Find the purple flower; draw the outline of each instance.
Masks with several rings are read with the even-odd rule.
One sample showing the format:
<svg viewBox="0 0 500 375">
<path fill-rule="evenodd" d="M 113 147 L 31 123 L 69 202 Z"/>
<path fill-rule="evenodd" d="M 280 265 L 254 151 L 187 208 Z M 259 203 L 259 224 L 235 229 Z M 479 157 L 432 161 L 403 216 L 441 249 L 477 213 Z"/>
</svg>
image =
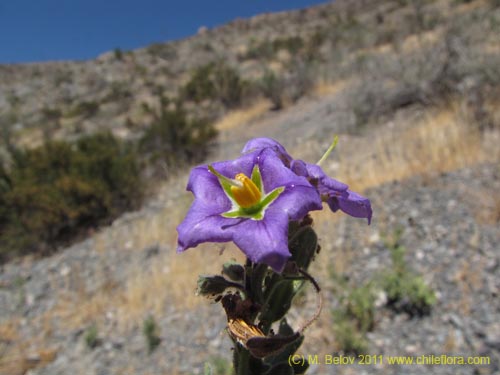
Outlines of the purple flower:
<svg viewBox="0 0 500 375">
<path fill-rule="evenodd" d="M 347 185 L 327 176 L 319 165 L 307 163 L 301 160 L 294 160 L 287 152 L 283 146 L 273 139 L 267 138 L 256 138 L 249 141 L 243 148 L 243 153 L 248 152 L 254 152 L 258 150 L 269 149 L 276 153 L 286 166 L 290 168 L 295 173 L 300 176 L 306 177 L 311 184 L 316 188 L 323 201 L 327 202 L 331 210 L 335 212 L 339 209 L 351 216 L 359 218 L 367 218 L 369 224 L 371 223 L 372 211 L 370 200 L 354 192 L 349 190 Z"/>
<path fill-rule="evenodd" d="M 267 147 L 246 154 L 235 160 L 215 163 L 209 166 L 205 165 L 193 168 L 186 188 L 194 194 L 195 199 L 183 222 L 177 227 L 178 235 L 178 253 L 204 242 L 224 242 L 233 241 L 246 255 L 252 262 L 263 263 L 268 265 L 278 272 L 282 271 L 287 260 L 291 255 L 288 248 L 288 221 L 302 219 L 309 211 L 322 209 L 321 199 L 317 191 L 304 176 L 299 176 L 286 167 L 278 153 Z"/>
</svg>

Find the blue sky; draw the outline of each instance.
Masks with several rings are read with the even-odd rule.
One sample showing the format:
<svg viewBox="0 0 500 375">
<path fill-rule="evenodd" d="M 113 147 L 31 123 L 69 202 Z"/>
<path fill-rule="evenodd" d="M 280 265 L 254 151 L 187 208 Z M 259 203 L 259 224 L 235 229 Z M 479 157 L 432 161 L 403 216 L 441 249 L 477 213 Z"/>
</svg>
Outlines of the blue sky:
<svg viewBox="0 0 500 375">
<path fill-rule="evenodd" d="M 0 63 L 35 62 L 53 60 L 72 60 L 91 59 L 104 52 L 118 48 L 125 50 L 146 46 L 152 43 L 178 39 L 194 34 L 200 26 L 215 27 L 239 17 L 247 18 L 260 13 L 302 8 L 312 5 L 326 2 L 326 0 L 198 0 L 49 0 L 0 0 Z"/>
</svg>

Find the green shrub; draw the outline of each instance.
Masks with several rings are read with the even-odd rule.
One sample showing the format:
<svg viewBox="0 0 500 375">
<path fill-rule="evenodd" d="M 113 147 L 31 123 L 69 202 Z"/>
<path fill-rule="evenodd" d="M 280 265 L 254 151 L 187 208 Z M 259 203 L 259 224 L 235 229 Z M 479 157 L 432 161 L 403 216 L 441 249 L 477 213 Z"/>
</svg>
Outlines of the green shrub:
<svg viewBox="0 0 500 375">
<path fill-rule="evenodd" d="M 123 59 L 123 51 L 119 48 L 115 48 L 113 51 L 114 59 L 118 61 L 122 61 Z"/>
<path fill-rule="evenodd" d="M 146 339 L 147 344 L 149 353 L 152 353 L 159 345 L 161 343 L 161 339 L 158 334 L 158 328 L 156 323 L 154 317 L 150 316 L 144 320 L 143 327 L 143 333 Z"/>
<path fill-rule="evenodd" d="M 11 183 L 9 175 L 4 165 L 4 163 L 0 158 L 0 238 L 2 234 L 2 228 L 4 228 L 8 219 L 7 195 L 8 191 L 10 191 L 11 187 Z"/>
<path fill-rule="evenodd" d="M 421 316 L 429 314 L 432 307 L 436 302 L 436 297 L 434 292 L 430 287 L 426 285 L 421 277 L 410 270 L 405 260 L 406 248 L 399 242 L 403 231 L 399 229 L 393 234 L 392 239 L 386 240 L 386 246 L 390 249 L 393 266 L 381 275 L 380 282 L 382 289 L 386 292 L 388 300 L 386 304 L 396 312 L 405 312 L 412 316 L 416 315 Z"/>
<path fill-rule="evenodd" d="M 276 76 L 272 71 L 267 71 L 262 78 L 260 82 L 260 86 L 262 94 L 272 102 L 274 110 L 280 110 L 283 106 L 283 98 L 285 89 L 285 85 L 284 80 L 280 77 Z"/>
<path fill-rule="evenodd" d="M 99 103 L 98 103 L 94 101 L 84 101 L 77 104 L 71 109 L 67 115 L 69 117 L 74 117 L 81 116 L 85 118 L 88 118 L 93 116 L 98 113 L 99 107 Z"/>
<path fill-rule="evenodd" d="M 211 63 L 198 67 L 192 74 L 190 79 L 181 90 L 181 97 L 198 103 L 207 100 L 219 100 L 226 108 L 232 108 L 237 106 L 241 103 L 243 88 L 244 85 L 237 70 L 222 62 Z"/>
<path fill-rule="evenodd" d="M 214 83 L 216 97 L 220 100 L 223 105 L 228 108 L 232 108 L 237 107 L 241 103 L 243 88 L 243 83 L 237 71 L 233 68 L 224 64 L 218 64 L 215 68 L 213 78 L 213 85 Z"/>
<path fill-rule="evenodd" d="M 100 340 L 98 336 L 98 330 L 97 325 L 93 324 L 88 328 L 88 329 L 85 334 L 84 338 L 86 346 L 90 349 L 93 349 L 100 345 Z"/>
<path fill-rule="evenodd" d="M 259 43 L 255 40 L 252 40 L 248 49 L 245 55 L 240 57 L 243 59 L 257 59 L 270 60 L 275 56 L 275 52 L 274 47 L 272 42 L 265 40 Z"/>
<path fill-rule="evenodd" d="M 286 79 L 287 95 L 291 101 L 295 102 L 305 95 L 311 91 L 314 85 L 315 81 L 315 77 L 313 67 L 315 66 L 309 62 L 305 62 L 299 59 L 294 58 L 291 63 L 291 70 L 287 80 Z"/>
<path fill-rule="evenodd" d="M 292 37 L 278 38 L 271 41 L 266 39 L 260 42 L 252 40 L 248 49 L 245 55 L 240 57 L 242 59 L 251 59 L 272 60 L 276 55 L 279 50 L 287 50 L 292 55 L 297 55 L 303 48 L 305 44 L 303 40 L 300 36 L 290 36 Z"/>
<path fill-rule="evenodd" d="M 172 166 L 179 163 L 200 161 L 207 155 L 209 148 L 209 143 L 216 135 L 216 131 L 212 124 L 208 121 L 203 119 L 189 119 L 186 113 L 180 105 L 176 105 L 174 109 L 169 109 L 168 103 L 164 103 L 158 114 L 154 114 L 154 120 L 150 127 L 146 130 L 139 142 L 141 151 L 148 155 L 149 160 L 153 163 L 162 162 L 168 166 Z"/>
<path fill-rule="evenodd" d="M 278 38 L 273 41 L 273 48 L 275 51 L 282 50 L 287 50 L 292 55 L 297 55 L 300 51 L 304 45 L 303 39 L 299 36 L 291 36 L 293 37 L 282 38 Z"/>
<path fill-rule="evenodd" d="M 367 285 L 352 289 L 346 299 L 346 307 L 345 305 L 346 312 L 356 324 L 357 328 L 364 333 L 370 331 L 374 328 L 375 303 L 375 299 L 373 291 L 370 285 Z"/>
<path fill-rule="evenodd" d="M 0 171 L 0 234 L 2 238 L 0 245 L 0 259 L 29 252 L 46 252 L 55 248 L 58 244 L 66 243 L 85 230 L 99 225 L 110 220 L 119 214 L 138 205 L 142 195 L 137 154 L 130 147 L 122 143 L 109 133 L 101 133 L 84 137 L 74 143 L 50 140 L 40 147 L 28 150 L 18 150 L 12 157 L 12 164 L 8 171 Z"/>
<path fill-rule="evenodd" d="M 364 334 L 357 327 L 355 322 L 344 315 L 334 313 L 334 324 L 333 331 L 336 342 L 340 350 L 347 354 L 356 355 L 367 353 L 368 349 L 368 344 Z"/>
<path fill-rule="evenodd" d="M 132 98 L 132 92 L 130 91 L 128 83 L 124 81 L 113 81 L 109 87 L 109 92 L 103 97 L 102 102 L 124 102 L 126 103 L 128 99 Z"/>
<path fill-rule="evenodd" d="M 320 49 L 326 41 L 328 32 L 322 28 L 318 28 L 309 38 L 305 44 L 305 50 L 304 54 L 307 61 L 311 61 L 316 60 L 320 57 Z"/>
<path fill-rule="evenodd" d="M 416 315 L 420 316 L 429 314 L 432 306 L 436 303 L 435 293 L 425 284 L 422 278 L 411 273 L 407 274 L 400 274 L 394 272 L 385 274 L 382 280 L 382 286 L 387 294 L 388 302 L 388 306 L 397 312 L 405 312 L 412 316 Z"/>
<path fill-rule="evenodd" d="M 165 60 L 169 60 L 174 59 L 177 55 L 177 53 L 175 49 L 171 44 L 165 43 L 154 43 L 147 47 L 147 51 L 151 56 L 158 57 Z"/>
<path fill-rule="evenodd" d="M 345 279 L 335 274 L 331 274 L 335 284 L 335 291 L 341 295 L 338 307 L 332 311 L 334 336 L 337 344 L 342 351 L 347 354 L 356 355 L 366 353 L 368 349 L 368 342 L 366 338 L 366 333 L 374 329 L 375 321 L 375 301 L 373 283 L 369 282 L 359 287 L 350 287 Z"/>
<path fill-rule="evenodd" d="M 198 103 L 206 99 L 209 99 L 213 97 L 215 93 L 215 87 L 214 83 L 212 79 L 212 75 L 215 67 L 215 63 L 210 63 L 199 67 L 195 70 L 193 72 L 190 79 L 186 84 L 181 90 L 181 96 L 185 99 L 193 101 Z"/>
<path fill-rule="evenodd" d="M 56 108 L 55 108 L 46 107 L 42 108 L 42 115 L 46 120 L 53 121 L 58 121 L 62 116 L 62 112 L 60 109 Z"/>
<path fill-rule="evenodd" d="M 57 69 L 54 73 L 53 78 L 54 76 L 54 84 L 57 88 L 58 87 L 64 84 L 69 84 L 73 83 L 74 78 L 73 76 L 73 72 L 70 70 L 65 69 L 61 68 L 62 69 Z"/>
</svg>

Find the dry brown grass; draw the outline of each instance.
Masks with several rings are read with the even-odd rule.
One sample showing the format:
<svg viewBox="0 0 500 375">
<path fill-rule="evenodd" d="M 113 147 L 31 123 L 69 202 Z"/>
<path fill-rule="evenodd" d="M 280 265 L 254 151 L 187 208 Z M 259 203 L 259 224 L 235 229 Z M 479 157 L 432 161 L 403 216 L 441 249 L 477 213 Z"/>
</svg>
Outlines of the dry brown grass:
<svg viewBox="0 0 500 375">
<path fill-rule="evenodd" d="M 420 33 L 416 35 L 414 34 L 407 37 L 401 45 L 402 51 L 406 53 L 409 52 L 422 49 L 424 46 L 435 45 L 439 41 L 442 36 L 440 30 L 431 30 Z"/>
<path fill-rule="evenodd" d="M 137 267 L 136 273 L 128 278 L 125 286 L 117 289 L 102 289 L 95 294 L 87 297 L 63 293 L 59 296 L 57 305 L 42 318 L 49 322 L 56 318 L 64 329 L 72 329 L 86 326 L 91 322 L 101 321 L 108 317 L 112 317 L 120 330 L 128 330 L 141 325 L 144 319 L 150 314 L 159 317 L 164 314 L 168 306 L 173 305 L 177 311 L 189 310 L 201 303 L 206 303 L 205 298 L 195 295 L 197 276 L 201 274 L 216 274 L 220 272 L 221 264 L 228 259 L 235 258 L 239 261 L 243 261 L 242 255 L 230 245 L 220 256 L 220 247 L 213 245 L 207 245 L 181 254 L 167 253 L 158 257 L 157 261 L 148 269 Z"/>
<path fill-rule="evenodd" d="M 272 106 L 269 100 L 263 99 L 259 99 L 254 103 L 246 108 L 234 110 L 230 112 L 215 124 L 215 128 L 221 131 L 231 129 L 236 127 L 250 122 L 256 119 L 261 116 L 268 111 L 269 111 Z"/>
<path fill-rule="evenodd" d="M 185 193 L 162 210 L 153 215 L 139 216 L 125 223 L 107 229 L 96 235 L 94 244 L 99 252 L 105 252 L 108 245 L 125 249 L 122 251 L 137 251 L 160 243 L 162 252 L 149 267 L 139 264 L 133 267 L 133 271 L 128 277 L 125 285 L 119 286 L 111 280 L 102 283 L 101 289 L 95 293 L 89 294 L 82 288 L 77 287 L 77 272 L 72 272 L 72 287 L 60 291 L 57 305 L 45 315 L 44 319 L 47 323 L 56 318 L 64 328 L 69 329 L 86 326 L 90 322 L 101 321 L 107 316 L 111 316 L 120 329 L 129 329 L 141 325 L 145 317 L 151 314 L 161 317 L 167 306 L 172 305 L 179 311 L 192 308 L 198 304 L 206 302 L 203 298 L 195 295 L 197 275 L 220 273 L 221 263 L 232 258 L 243 261 L 242 255 L 233 245 L 215 244 L 201 245 L 182 254 L 175 254 L 175 248 L 177 236 L 175 228 L 187 211 L 192 198 L 189 193 Z"/>
<path fill-rule="evenodd" d="M 348 154 L 339 151 L 340 164 L 337 175 L 339 179 L 348 183 L 356 190 L 363 190 L 369 187 L 377 186 L 389 181 L 400 180 L 417 175 L 425 175 L 449 171 L 483 162 L 499 161 L 499 152 L 495 146 L 483 138 L 479 130 L 469 124 L 467 118 L 456 104 L 446 108 L 429 112 L 424 119 L 410 124 L 395 124 L 394 129 L 373 134 L 363 141 L 365 146 L 355 145 L 356 151 Z M 366 144 L 367 139 L 371 144 Z"/>
<path fill-rule="evenodd" d="M 319 97 L 330 95 L 338 93 L 347 87 L 351 82 L 348 80 L 338 80 L 332 83 L 327 81 L 319 80 L 321 81 L 317 82 L 312 90 L 312 95 Z"/>
<path fill-rule="evenodd" d="M 460 268 L 456 270 L 453 276 L 453 280 L 457 288 L 460 292 L 460 297 L 454 302 L 459 312 L 464 316 L 469 316 L 473 308 L 473 295 L 479 290 L 484 287 L 484 282 L 482 278 L 482 274 L 480 270 L 483 269 L 484 265 L 480 266 L 475 261 L 472 266 L 470 260 L 461 262 Z"/>
<path fill-rule="evenodd" d="M 31 369 L 42 367 L 55 360 L 58 350 L 50 347 L 46 347 L 37 337 L 29 340 L 21 340 L 18 335 L 18 331 L 20 326 L 20 322 L 17 318 L 3 323 L 0 327 L 0 375 L 22 375 Z"/>
<path fill-rule="evenodd" d="M 143 318 L 146 311 L 159 316 L 165 311 L 165 307 L 173 304 L 178 311 L 190 309 L 201 303 L 206 303 L 205 299 L 195 294 L 197 278 L 199 274 L 215 274 L 220 273 L 221 265 L 226 259 L 235 258 L 241 261 L 243 257 L 230 245 L 224 252 L 223 256 L 219 256 L 221 247 L 209 244 L 186 252 L 182 254 L 166 254 L 146 272 L 139 272 L 128 280 L 121 300 L 117 306 L 118 314 L 125 323 L 135 322 Z"/>
</svg>

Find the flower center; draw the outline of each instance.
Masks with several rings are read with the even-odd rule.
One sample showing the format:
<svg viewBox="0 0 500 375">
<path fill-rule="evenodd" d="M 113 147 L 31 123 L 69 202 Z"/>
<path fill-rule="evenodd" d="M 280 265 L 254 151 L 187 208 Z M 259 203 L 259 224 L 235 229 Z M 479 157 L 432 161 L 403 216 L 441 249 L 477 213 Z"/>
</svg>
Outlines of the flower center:
<svg viewBox="0 0 500 375">
<path fill-rule="evenodd" d="M 248 177 L 244 173 L 240 173 L 235 176 L 235 180 L 239 181 L 241 184 L 241 186 L 231 186 L 231 190 L 234 199 L 240 207 L 244 208 L 248 208 L 254 206 L 260 202 L 261 198 L 261 192 L 254 182 Z"/>
</svg>

